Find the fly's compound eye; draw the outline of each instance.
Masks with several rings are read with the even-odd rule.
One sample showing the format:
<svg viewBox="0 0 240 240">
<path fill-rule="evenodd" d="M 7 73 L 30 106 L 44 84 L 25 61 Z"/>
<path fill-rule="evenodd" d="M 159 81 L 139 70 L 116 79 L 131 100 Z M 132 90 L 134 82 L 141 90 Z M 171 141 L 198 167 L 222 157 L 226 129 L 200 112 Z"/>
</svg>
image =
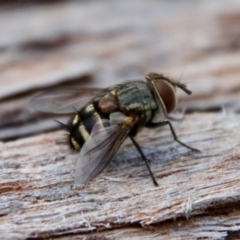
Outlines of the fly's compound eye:
<svg viewBox="0 0 240 240">
<path fill-rule="evenodd" d="M 167 112 L 168 113 L 172 112 L 175 108 L 177 103 L 177 99 L 176 95 L 175 88 L 172 84 L 166 81 L 162 80 L 155 80 L 154 83 L 157 90 L 165 105 Z"/>
</svg>

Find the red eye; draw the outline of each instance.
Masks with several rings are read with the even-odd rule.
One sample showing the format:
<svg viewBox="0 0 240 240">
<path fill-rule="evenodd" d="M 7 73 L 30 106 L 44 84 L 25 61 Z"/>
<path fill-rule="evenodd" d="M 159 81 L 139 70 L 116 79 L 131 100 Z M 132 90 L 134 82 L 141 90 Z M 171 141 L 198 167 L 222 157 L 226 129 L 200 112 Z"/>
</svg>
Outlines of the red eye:
<svg viewBox="0 0 240 240">
<path fill-rule="evenodd" d="M 172 112 L 175 109 L 177 101 L 176 96 L 176 94 L 174 88 L 170 83 L 163 81 L 157 81 L 157 79 L 154 83 L 157 90 L 165 105 L 167 112 L 168 113 Z"/>
</svg>

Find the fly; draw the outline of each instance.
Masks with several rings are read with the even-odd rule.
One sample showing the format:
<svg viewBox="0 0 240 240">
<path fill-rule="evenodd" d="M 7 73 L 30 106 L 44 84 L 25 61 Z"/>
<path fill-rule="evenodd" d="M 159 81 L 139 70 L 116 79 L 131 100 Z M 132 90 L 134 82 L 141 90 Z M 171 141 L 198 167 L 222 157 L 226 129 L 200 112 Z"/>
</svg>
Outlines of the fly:
<svg viewBox="0 0 240 240">
<path fill-rule="evenodd" d="M 170 121 L 166 119 L 170 118 L 169 114 L 175 109 L 177 102 L 176 89 L 179 88 L 188 94 L 192 92 L 187 89 L 186 85 L 174 81 L 162 74 L 158 73 L 149 73 L 146 77 L 145 81 L 140 80 L 128 82 L 103 89 L 83 89 L 79 90 L 56 92 L 41 95 L 33 100 L 33 104 L 35 108 L 45 111 L 50 108 L 42 104 L 48 101 L 51 102 L 51 106 L 58 106 L 54 111 L 58 113 L 75 113 L 68 124 L 60 124 L 68 131 L 68 141 L 70 148 L 80 153 L 77 162 L 75 172 L 75 184 L 80 185 L 84 184 L 91 180 L 103 171 L 114 156 L 126 138 L 129 137 L 144 161 L 154 184 L 159 186 L 150 168 L 149 162 L 138 144 L 134 138 L 143 127 L 152 128 L 156 128 L 168 125 L 175 140 L 183 146 L 193 151 L 199 151 L 187 145 L 179 140 Z M 88 91 L 87 97 L 80 96 Z"/>
</svg>

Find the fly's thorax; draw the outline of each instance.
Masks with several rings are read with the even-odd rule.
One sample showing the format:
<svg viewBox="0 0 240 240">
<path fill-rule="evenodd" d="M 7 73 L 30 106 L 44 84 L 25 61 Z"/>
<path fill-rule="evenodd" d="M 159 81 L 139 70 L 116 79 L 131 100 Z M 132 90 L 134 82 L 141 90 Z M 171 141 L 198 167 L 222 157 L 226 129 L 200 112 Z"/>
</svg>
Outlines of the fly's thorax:
<svg viewBox="0 0 240 240">
<path fill-rule="evenodd" d="M 124 112 L 132 112 L 140 114 L 144 113 L 146 111 L 152 110 L 156 108 L 156 104 L 152 95 L 151 91 L 145 82 L 141 81 L 134 81 L 136 82 L 131 82 L 127 83 L 120 88 L 116 90 L 116 94 L 118 101 L 120 109 Z"/>
<path fill-rule="evenodd" d="M 176 89 L 174 83 L 167 79 L 164 75 L 155 73 L 151 73 L 146 76 L 147 83 L 152 91 L 154 97 L 158 105 L 159 110 L 165 114 L 163 115 L 166 115 L 174 110 L 177 104 Z"/>
<path fill-rule="evenodd" d="M 116 96 L 116 92 L 117 91 L 113 90 L 107 94 L 100 99 L 98 105 L 99 109 L 104 113 L 111 113 L 117 111 L 119 108 L 118 100 Z"/>
</svg>

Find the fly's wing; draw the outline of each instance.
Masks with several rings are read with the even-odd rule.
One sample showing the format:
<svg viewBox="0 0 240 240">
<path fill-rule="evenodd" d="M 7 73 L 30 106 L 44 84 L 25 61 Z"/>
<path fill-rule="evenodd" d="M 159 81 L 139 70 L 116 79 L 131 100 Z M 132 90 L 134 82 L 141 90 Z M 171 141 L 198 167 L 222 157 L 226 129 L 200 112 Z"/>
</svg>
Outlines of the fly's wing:
<svg viewBox="0 0 240 240">
<path fill-rule="evenodd" d="M 75 178 L 75 184 L 80 185 L 84 184 L 92 179 L 96 176 L 106 167 L 109 162 L 114 156 L 127 136 L 131 128 L 131 127 L 123 124 L 119 125 L 111 125 L 109 120 L 103 120 L 96 123 L 92 131 L 90 136 L 83 146 L 79 157 L 76 165 Z"/>
<path fill-rule="evenodd" d="M 104 91 L 104 89 L 98 88 L 83 88 L 79 89 L 62 89 L 43 92 L 42 92 L 38 94 L 31 100 L 30 105 L 31 108 L 42 112 L 46 112 L 60 114 L 66 114 L 75 112 L 75 109 L 80 109 L 84 106 L 99 94 Z"/>
<path fill-rule="evenodd" d="M 42 92 L 36 95 L 30 102 L 30 108 L 34 109 L 38 111 L 51 113 L 62 114 L 70 114 L 75 112 L 75 111 L 80 109 L 88 103 L 94 100 L 102 97 L 109 92 L 114 89 L 120 86 L 123 86 L 127 83 L 122 83 L 120 84 L 114 85 L 108 88 L 81 88 L 77 87 L 73 89 L 74 88 L 64 88 L 58 89 Z"/>
</svg>

